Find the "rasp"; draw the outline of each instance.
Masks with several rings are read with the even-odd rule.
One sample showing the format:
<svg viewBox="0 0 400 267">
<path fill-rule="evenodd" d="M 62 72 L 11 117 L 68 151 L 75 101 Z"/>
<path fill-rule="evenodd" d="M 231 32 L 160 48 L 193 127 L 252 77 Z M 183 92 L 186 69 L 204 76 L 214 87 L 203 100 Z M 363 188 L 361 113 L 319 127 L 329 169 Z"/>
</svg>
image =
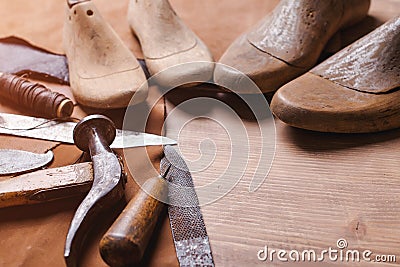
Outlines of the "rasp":
<svg viewBox="0 0 400 267">
<path fill-rule="evenodd" d="M 6 175 L 20 173 L 24 172 L 38 169 L 50 163 L 53 159 L 53 155 L 52 151 L 48 151 L 47 153 L 43 154 L 34 153 L 26 151 L 19 150 L 5 149 L 0 149 L 0 175 Z"/>
<path fill-rule="evenodd" d="M 173 237 L 177 256 L 180 266 L 214 266 L 210 243 L 209 240 L 192 179 L 190 172 L 184 160 L 176 151 L 172 146 L 164 146 L 164 156 L 160 163 L 160 167 L 161 175 L 175 186 L 169 186 L 168 195 L 169 202 L 168 209 L 168 213 Z"/>
<path fill-rule="evenodd" d="M 73 131 L 77 123 L 72 122 L 58 121 L 20 115 L 4 113 L 0 113 L 0 134 L 5 134 L 23 137 L 35 138 L 38 139 L 74 144 L 73 135 Z M 176 141 L 169 138 L 152 134 L 117 129 L 115 140 L 110 147 L 113 148 L 124 148 L 145 146 L 158 145 L 172 145 L 176 144 Z"/>
</svg>

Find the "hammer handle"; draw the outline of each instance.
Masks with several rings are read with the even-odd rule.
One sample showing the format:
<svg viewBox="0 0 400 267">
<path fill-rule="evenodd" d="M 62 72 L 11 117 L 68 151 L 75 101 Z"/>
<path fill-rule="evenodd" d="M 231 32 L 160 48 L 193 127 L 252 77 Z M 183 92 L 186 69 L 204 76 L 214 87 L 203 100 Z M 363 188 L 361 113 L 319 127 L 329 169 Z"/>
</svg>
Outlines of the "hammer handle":
<svg viewBox="0 0 400 267">
<path fill-rule="evenodd" d="M 165 205 L 161 202 L 151 196 L 158 196 L 158 198 L 164 198 L 167 194 L 167 185 L 165 180 L 161 177 L 153 177 L 146 181 L 142 187 L 145 190 L 140 190 L 128 204 L 121 214 L 103 237 L 100 243 L 100 253 L 105 262 L 111 266 L 129 266 L 138 264 L 141 260 L 154 229 L 160 215 Z"/>
<path fill-rule="evenodd" d="M 47 118 L 54 118 L 67 117 L 71 115 L 73 110 L 73 102 L 68 98 L 62 94 L 52 91 L 43 85 L 37 83 L 33 83 L 25 79 L 15 75 L 10 74 L 0 73 L 0 96 L 4 97 L 32 110 L 37 114 L 41 115 Z"/>
</svg>

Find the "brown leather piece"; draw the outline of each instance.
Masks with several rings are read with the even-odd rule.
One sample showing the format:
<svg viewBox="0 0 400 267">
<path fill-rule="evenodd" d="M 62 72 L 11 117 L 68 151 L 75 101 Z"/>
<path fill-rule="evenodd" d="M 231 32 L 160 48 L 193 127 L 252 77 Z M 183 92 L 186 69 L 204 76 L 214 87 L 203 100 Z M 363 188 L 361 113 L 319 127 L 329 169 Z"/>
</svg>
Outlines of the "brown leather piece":
<svg viewBox="0 0 400 267">
<path fill-rule="evenodd" d="M 32 78 L 40 79 L 41 77 L 45 77 L 50 82 L 57 82 L 61 84 L 69 84 L 68 73 L 68 64 L 65 56 L 63 55 L 55 54 L 47 50 L 34 45 L 25 40 L 14 36 L 0 38 L 0 72 L 22 75 Z"/>
</svg>

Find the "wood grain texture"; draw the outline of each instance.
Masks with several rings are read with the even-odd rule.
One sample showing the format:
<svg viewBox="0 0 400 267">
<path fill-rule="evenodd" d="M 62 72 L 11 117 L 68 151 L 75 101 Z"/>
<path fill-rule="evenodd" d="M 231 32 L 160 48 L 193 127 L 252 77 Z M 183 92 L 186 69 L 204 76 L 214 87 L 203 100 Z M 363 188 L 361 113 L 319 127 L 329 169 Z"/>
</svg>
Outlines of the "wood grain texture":
<svg viewBox="0 0 400 267">
<path fill-rule="evenodd" d="M 216 266 L 269 266 L 282 265 L 277 261 L 271 263 L 257 261 L 257 252 L 266 245 L 273 249 L 310 249 L 321 250 L 336 246 L 336 241 L 340 238 L 346 238 L 351 249 L 369 249 L 378 254 L 392 254 L 399 255 L 400 210 L 397 204 L 400 187 L 397 182 L 400 171 L 397 157 L 389 157 L 400 144 L 399 131 L 362 135 L 323 134 L 294 129 L 277 121 L 276 154 L 269 176 L 256 193 L 248 193 L 248 187 L 254 166 L 253 162 L 238 185 L 225 197 L 209 205 L 203 206 L 202 210 L 214 255 Z M 200 1 L 193 4 L 197 9 L 189 10 L 177 4 L 175 10 L 207 43 L 217 59 L 237 36 L 246 30 L 274 7 L 277 2 L 263 1 L 264 7 L 259 3 L 249 1 L 246 7 L 241 6 L 240 1 L 233 1 L 216 4 L 211 1 Z M 196 186 L 204 185 L 216 179 L 227 165 L 230 148 L 224 129 L 214 122 L 204 119 L 199 119 L 187 124 L 179 134 L 179 147 L 188 162 L 207 156 L 207 147 L 199 153 L 199 142 L 208 136 L 215 144 L 217 151 L 211 165 L 205 171 L 192 174 Z M 377 1 L 373 0 L 371 6 L 368 18 L 356 25 L 341 32 L 341 45 L 347 45 L 356 40 L 361 35 L 369 32 L 395 15 L 400 6 L 400 1 Z M 255 123 L 246 120 L 245 124 L 252 142 L 250 146 L 257 156 L 257 138 L 260 138 Z M 236 14 L 229 19 L 212 20 L 207 16 L 202 16 L 193 21 L 194 13 L 205 11 L 210 16 L 229 13 Z M 327 261 L 323 263 L 281 264 L 297 266 L 343 266 L 343 263 Z M 362 262 L 345 264 L 345 266 L 392 266 L 392 264 Z M 177 130 L 174 125 L 167 124 L 167 134 Z M 168 113 L 170 115 L 174 106 L 170 103 Z M 168 99 L 176 105 L 176 97 Z M 238 20 L 242 23 L 231 23 Z M 182 2 L 175 0 L 173 4 Z M 237 10 L 243 8 L 242 12 Z"/>
<path fill-rule="evenodd" d="M 267 244 L 272 248 L 319 248 L 334 247 L 337 239 L 341 237 L 347 238 L 351 248 L 358 246 L 382 253 L 399 255 L 399 232 L 398 185 L 399 167 L 396 148 L 400 146 L 399 131 L 365 135 L 328 135 L 296 130 L 277 122 L 277 148 L 276 157 L 269 176 L 260 189 L 254 195 L 247 192 L 249 174 L 245 176 L 232 193 L 218 201 L 202 208 L 214 256 L 217 266 L 273 266 L 279 263 L 268 264 L 257 262 L 257 251 Z M 66 233 L 75 208 L 81 199 L 73 199 L 31 207 L 19 207 L 0 211 L 0 266 L 64 266 L 62 255 Z M 260 19 L 276 5 L 278 1 L 251 0 L 247 1 L 215 0 L 189 1 L 183 0 L 171 0 L 171 4 L 178 14 L 209 47 L 215 58 L 219 58 L 232 41 Z M 12 1 L 0 0 L 0 34 L 5 36 L 15 34 L 52 51 L 62 53 L 63 0 L 42 0 L 39 5 L 34 1 L 16 0 Z M 179 141 L 185 157 L 194 160 L 199 157 L 197 140 L 209 134 L 215 139 L 221 150 L 216 156 L 218 165 L 208 168 L 208 175 L 192 174 L 197 185 L 219 176 L 220 167 L 228 161 L 225 153 L 228 149 L 222 127 L 202 121 L 196 121 L 196 125 L 184 130 Z M 74 146 L 6 136 L 0 136 L 1 147 L 25 149 L 34 152 L 42 152 L 55 146 L 55 160 L 51 167 L 71 165 L 81 154 Z M 128 6 L 128 1 L 118 1 L 94 0 L 98 9 L 137 57 L 142 56 L 139 45 L 132 35 L 124 14 Z M 152 248 L 146 252 L 144 266 L 176 266 L 175 254 L 168 219 L 164 219 L 150 243 Z M 341 39 L 350 42 L 361 32 L 366 33 L 396 14 L 400 4 L 398 0 L 372 0 L 370 17 L 355 27 L 347 29 Z M 98 252 L 98 243 L 106 228 L 116 218 L 116 214 L 105 216 L 101 220 L 104 225 L 98 227 L 99 235 L 91 237 L 91 245 L 85 249 L 86 254 L 82 261 L 82 266 L 105 266 Z M 158 133 L 163 117 L 158 115 L 161 111 L 150 116 L 149 132 Z M 1 111 L 29 115 L 29 110 L 21 110 L 1 100 Z M 252 121 L 246 121 L 247 126 L 253 139 L 252 148 L 257 156 L 257 129 Z M 74 117 L 82 117 L 97 110 L 76 106 L 74 112 Z M 124 111 L 116 110 L 107 112 L 120 127 Z M 127 199 L 137 193 L 138 185 L 128 182 Z M 72 98 L 69 88 L 65 86 L 54 86 L 56 90 Z M 389 264 L 345 264 L 345 266 L 394 266 Z M 323 266 L 343 266 L 344 264 L 327 262 Z M 322 263 L 306 264 L 296 266 L 322 266 Z M 122 211 L 120 206 L 115 213 Z"/>
<path fill-rule="evenodd" d="M 397 204 L 400 188 L 398 182 L 400 170 L 397 157 L 388 158 L 391 148 L 400 146 L 399 131 L 395 131 L 372 135 L 345 135 L 323 134 L 299 130 L 287 126 L 277 120 L 276 145 L 276 155 L 269 175 L 260 188 L 254 193 L 249 192 L 248 188 L 256 166 L 257 154 L 251 157 L 244 175 L 234 189 L 222 198 L 208 205 L 202 207 L 203 214 L 217 266 L 263 266 L 267 264 L 257 260 L 257 252 L 266 245 L 271 249 L 301 250 L 312 249 L 319 251 L 331 247 L 336 249 L 336 241 L 340 238 L 345 238 L 349 244 L 349 249 L 370 250 L 378 254 L 390 254 L 399 255 L 400 208 Z M 212 121 L 199 119 L 189 122 L 179 134 L 179 148 L 188 161 L 199 158 L 199 143 L 206 138 L 211 138 L 218 149 L 209 167 L 200 172 L 193 172 L 193 178 L 197 187 L 211 182 L 219 177 L 230 159 L 231 146 L 222 128 Z M 260 138 L 253 122 L 243 122 L 249 133 L 250 150 L 257 151 L 257 142 Z M 342 266 L 340 262 L 335 263 L 326 261 L 323 266 L 333 265 Z M 229 173 L 232 179 L 240 175 L 240 171 Z M 167 134 L 176 129 L 170 123 Z M 353 266 L 374 266 L 363 262 Z M 203 147 L 203 156 L 209 150 Z M 275 265 L 281 265 L 276 260 Z"/>
<path fill-rule="evenodd" d="M 233 190 L 224 197 L 213 203 L 202 207 L 202 211 L 210 239 L 216 266 L 398 266 L 400 251 L 400 209 L 398 205 L 400 186 L 398 182 L 400 171 L 396 148 L 400 147 L 399 130 L 373 134 L 325 134 L 295 129 L 276 120 L 276 152 L 270 173 L 261 187 L 254 193 L 249 193 L 248 188 L 255 165 L 259 135 L 254 122 L 243 120 L 245 126 L 248 131 L 251 150 L 255 151 L 244 176 Z M 187 123 L 183 129 L 175 129 L 176 125 L 167 124 L 167 135 L 179 131 L 179 147 L 185 158 L 189 163 L 207 155 L 208 148 L 204 143 L 201 155 L 199 143 L 206 138 L 210 138 L 217 149 L 204 171 L 192 173 L 196 186 L 204 185 L 218 178 L 229 160 L 230 145 L 224 129 L 215 122 L 205 119 L 198 119 Z M 370 250 L 377 254 L 392 254 L 397 256 L 397 263 L 378 263 L 372 262 L 346 263 L 325 261 L 324 263 L 301 263 L 261 262 L 257 260 L 257 252 L 266 245 L 271 249 L 314 249 L 318 251 L 331 247 L 335 249 L 338 238 L 345 238 L 349 245 L 349 249 Z M 400 1 L 372 1 L 369 18 L 357 25 L 343 32 L 342 41 L 351 42 L 355 32 L 368 32 L 397 14 L 395 10 L 400 10 Z M 182 94 L 169 97 L 168 114 L 176 111 L 175 107 L 185 99 Z M 238 29 L 248 22 L 245 19 Z M 186 115 L 177 113 L 177 117 Z M 257 10 L 252 13 L 256 17 Z M 204 24 L 198 28 L 209 26 Z M 196 93 L 192 93 L 191 97 L 195 97 Z M 229 7 L 235 7 L 236 2 Z M 227 43 L 221 42 L 221 47 Z"/>
</svg>

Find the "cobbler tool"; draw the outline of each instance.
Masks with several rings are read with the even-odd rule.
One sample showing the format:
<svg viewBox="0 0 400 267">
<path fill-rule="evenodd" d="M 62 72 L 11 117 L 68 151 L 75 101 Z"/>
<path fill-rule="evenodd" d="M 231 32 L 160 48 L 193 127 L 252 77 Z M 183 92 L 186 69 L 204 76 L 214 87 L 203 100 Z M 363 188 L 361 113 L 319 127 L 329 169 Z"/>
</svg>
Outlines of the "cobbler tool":
<svg viewBox="0 0 400 267">
<path fill-rule="evenodd" d="M 53 155 L 52 151 L 48 151 L 47 153 L 43 154 L 34 153 L 26 151 L 17 150 L 9 149 L 0 149 L 0 175 L 7 175 L 31 171 L 38 169 L 50 163 L 53 159 Z"/>
<path fill-rule="evenodd" d="M 72 101 L 64 95 L 50 90 L 43 85 L 38 83 L 33 83 L 25 79 L 15 75 L 3 73 L 0 72 L 0 97 L 16 102 L 17 104 L 30 109 L 36 114 L 41 115 L 47 118 L 55 118 L 68 117 L 73 113 L 74 106 Z"/>
<path fill-rule="evenodd" d="M 168 191 L 168 186 L 166 181 L 162 176 L 151 178 L 144 183 L 139 191 L 129 203 L 111 227 L 103 237 L 100 243 L 100 252 L 104 261 L 111 266 L 130 266 L 139 264 L 143 256 L 149 241 L 165 204 L 158 200 L 166 199 Z"/>
<path fill-rule="evenodd" d="M 124 195 L 124 189 L 125 177 L 122 170 L 121 162 L 109 147 L 116 137 L 116 129 L 112 121 L 107 117 L 100 115 L 91 115 L 81 120 L 74 129 L 73 136 L 76 146 L 83 151 L 90 153 L 93 165 L 93 184 L 89 192 L 78 208 L 73 218 L 67 235 L 64 253 L 64 256 L 67 266 L 77 266 L 79 255 L 81 249 L 85 238 L 90 228 L 97 216 L 100 212 L 114 206 Z"/>
<path fill-rule="evenodd" d="M 164 156 L 161 161 L 160 166 L 161 176 L 146 181 L 142 188 L 146 191 L 141 191 L 128 205 L 124 212 L 120 215 L 102 239 L 100 245 L 101 254 L 104 260 L 112 266 L 130 266 L 139 263 L 144 252 L 157 220 L 164 204 L 156 199 L 169 200 L 168 212 L 177 255 L 180 266 L 214 266 L 211 250 L 208 237 L 190 172 L 182 157 L 170 146 L 164 146 Z M 167 182 L 171 183 L 175 186 L 169 186 Z"/>
<path fill-rule="evenodd" d="M 40 139 L 65 143 L 74 144 L 73 133 L 76 123 L 72 122 L 58 121 L 50 121 L 46 119 L 5 113 L 0 113 L 0 134 L 7 134 L 16 136 Z M 116 137 L 110 147 L 113 148 L 124 148 L 157 145 L 172 145 L 176 144 L 176 141 L 166 137 L 145 133 L 123 130 L 116 130 Z"/>
<path fill-rule="evenodd" d="M 164 156 L 160 163 L 161 174 L 165 174 L 165 179 L 173 185 L 169 187 L 168 196 L 169 205 L 168 208 L 168 213 L 173 237 L 177 256 L 180 266 L 202 266 L 213 267 L 214 263 L 208 236 L 200 208 L 198 198 L 194 186 L 190 171 L 184 160 L 178 152 L 171 146 L 164 146 Z"/>
<path fill-rule="evenodd" d="M 56 168 L 41 170 L 17 176 L 1 181 L 0 182 L 0 208 L 41 203 L 47 202 L 55 200 L 83 195 L 89 191 L 93 180 L 93 174 L 92 163 L 87 162 Z"/>
</svg>

